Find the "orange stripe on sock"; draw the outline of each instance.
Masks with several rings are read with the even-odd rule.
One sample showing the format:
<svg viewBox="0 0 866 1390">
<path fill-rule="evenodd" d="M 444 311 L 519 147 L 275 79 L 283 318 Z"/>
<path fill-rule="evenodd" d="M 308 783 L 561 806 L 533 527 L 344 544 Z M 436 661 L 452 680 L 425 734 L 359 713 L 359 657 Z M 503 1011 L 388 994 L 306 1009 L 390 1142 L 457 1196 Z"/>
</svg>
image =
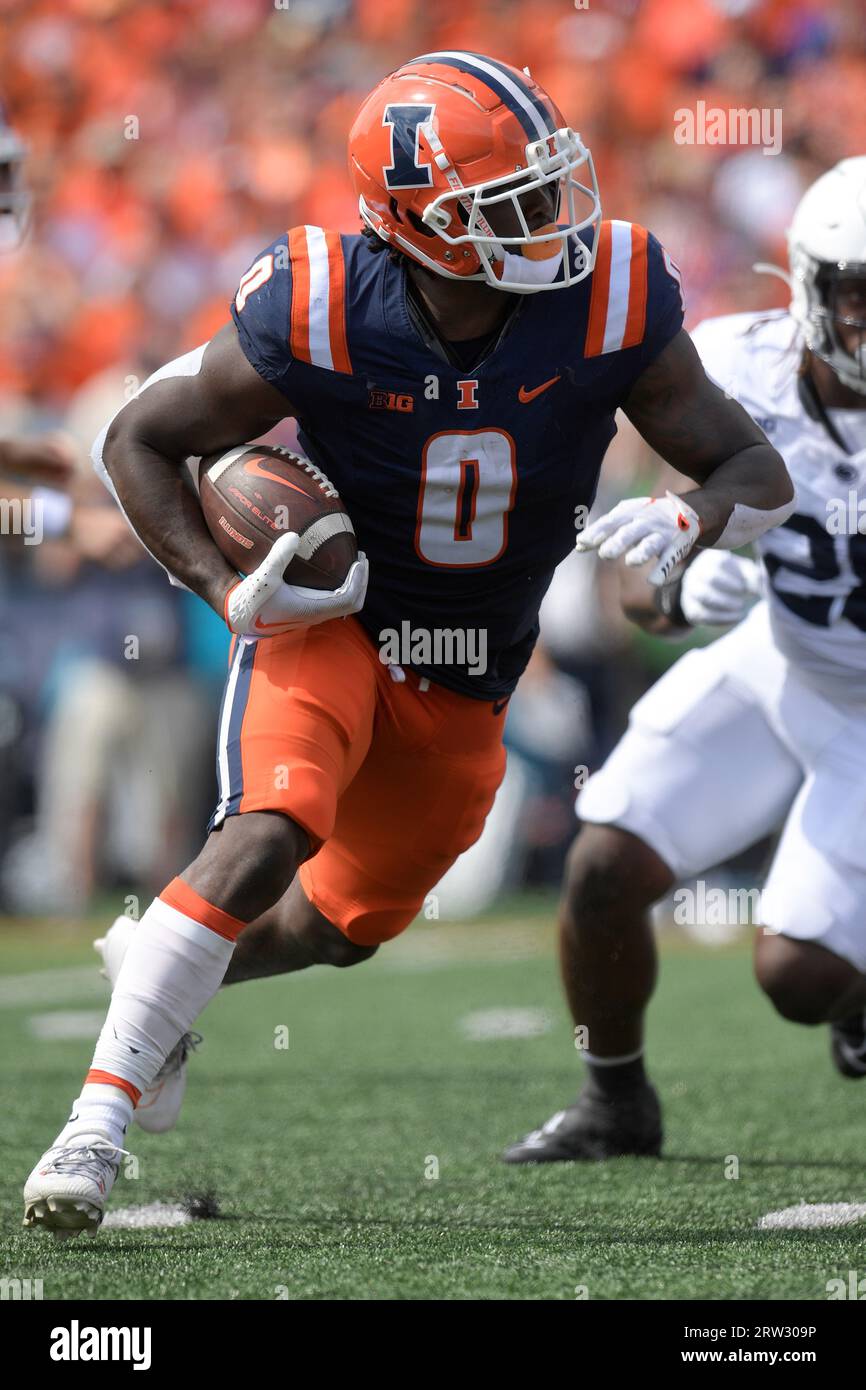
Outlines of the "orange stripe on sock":
<svg viewBox="0 0 866 1390">
<path fill-rule="evenodd" d="M 141 1091 L 128 1081 L 111 1073 L 96 1069 L 91 1069 L 85 1077 L 85 1084 L 102 1084 L 115 1086 L 125 1092 L 132 1100 L 134 1105 L 138 1105 L 141 1095 Z"/>
<path fill-rule="evenodd" d="M 600 355 L 603 350 L 609 297 L 612 247 L 611 225 L 609 221 L 602 221 L 599 228 L 597 253 L 591 279 L 591 293 L 584 353 L 585 358 Z"/>
<path fill-rule="evenodd" d="M 160 900 L 229 941 L 235 941 L 247 924 L 207 902 L 180 877 L 175 877 L 159 896 Z"/>
</svg>

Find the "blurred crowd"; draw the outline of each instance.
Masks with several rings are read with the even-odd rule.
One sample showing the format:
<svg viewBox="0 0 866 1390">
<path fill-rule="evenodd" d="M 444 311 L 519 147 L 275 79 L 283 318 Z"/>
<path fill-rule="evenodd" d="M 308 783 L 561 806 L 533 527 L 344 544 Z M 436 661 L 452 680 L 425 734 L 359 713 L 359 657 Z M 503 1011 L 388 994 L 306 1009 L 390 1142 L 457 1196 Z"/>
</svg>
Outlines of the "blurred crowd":
<svg viewBox="0 0 866 1390">
<path fill-rule="evenodd" d="M 201 0 L 0 0 L 0 101 L 27 146 L 33 222 L 22 247 L 0 258 L 0 438 L 57 432 L 74 459 L 69 522 L 39 546 L 5 535 L 0 539 L 0 900 L 14 911 L 78 911 L 100 887 L 134 884 L 157 890 L 195 849 L 213 792 L 210 748 L 226 648 L 225 630 L 198 600 L 170 589 L 162 573 L 142 554 L 87 469 L 86 450 L 103 423 L 151 369 L 206 340 L 227 318 L 228 301 L 242 272 L 278 231 L 302 221 L 353 232 L 359 223 L 346 172 L 345 137 L 358 103 L 381 76 L 414 54 L 447 47 L 486 52 L 531 69 L 592 148 L 606 215 L 640 221 L 656 232 L 684 272 L 689 324 L 715 313 L 784 304 L 785 286 L 751 270 L 754 262 L 784 263 L 784 231 L 803 188 L 840 157 L 866 150 L 866 31 L 861 0 L 423 0 L 234 0 L 220 7 Z M 574 768 L 598 760 L 617 735 L 629 703 L 668 656 L 625 628 L 601 573 L 585 559 L 564 564 L 544 612 L 545 643 L 512 705 L 508 733 L 525 781 L 514 828 L 522 877 L 554 879 L 570 832 Z M 713 107 L 782 110 L 782 152 L 769 157 L 756 147 L 677 144 L 674 113 L 700 100 Z M 653 465 L 631 430 L 622 430 L 606 467 L 606 496 L 634 487 Z"/>
</svg>

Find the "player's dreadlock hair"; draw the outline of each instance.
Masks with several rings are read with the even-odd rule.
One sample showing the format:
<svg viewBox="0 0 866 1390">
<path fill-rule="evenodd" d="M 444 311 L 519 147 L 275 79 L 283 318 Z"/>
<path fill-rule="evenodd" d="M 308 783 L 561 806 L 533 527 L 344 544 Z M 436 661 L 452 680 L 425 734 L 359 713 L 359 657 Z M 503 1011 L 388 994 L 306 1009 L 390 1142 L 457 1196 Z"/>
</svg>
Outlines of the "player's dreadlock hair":
<svg viewBox="0 0 866 1390">
<path fill-rule="evenodd" d="M 383 239 L 370 227 L 365 224 L 361 226 L 362 234 L 367 241 L 369 249 L 376 252 L 386 251 L 391 262 L 396 265 L 404 263 L 408 258 L 400 249 L 389 244 Z"/>
<path fill-rule="evenodd" d="M 402 251 L 386 242 L 367 224 L 362 224 L 362 234 L 367 238 L 369 246 L 377 252 L 387 248 L 390 260 L 394 264 L 405 264 L 410 258 Z M 434 239 L 436 235 L 432 228 L 427 227 L 413 210 L 407 208 L 405 215 L 415 230 L 427 237 Z M 392 195 L 391 202 L 391 211 L 399 222 L 404 220 L 398 208 L 396 200 Z M 462 206 L 458 211 L 463 221 L 468 224 L 468 216 Z"/>
</svg>

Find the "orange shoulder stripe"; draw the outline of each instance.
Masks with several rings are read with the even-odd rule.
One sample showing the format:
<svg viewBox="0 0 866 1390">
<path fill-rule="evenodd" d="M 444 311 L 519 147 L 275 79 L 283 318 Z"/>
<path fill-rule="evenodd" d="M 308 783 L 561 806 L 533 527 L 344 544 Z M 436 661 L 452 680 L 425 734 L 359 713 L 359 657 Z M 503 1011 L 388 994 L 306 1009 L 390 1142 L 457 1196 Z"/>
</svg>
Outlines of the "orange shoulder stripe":
<svg viewBox="0 0 866 1390">
<path fill-rule="evenodd" d="M 648 277 L 648 234 L 646 229 L 636 224 L 631 225 L 631 253 L 628 310 L 622 344 L 623 348 L 636 346 L 643 340 L 646 318 Z"/>
<path fill-rule="evenodd" d="M 310 304 L 310 265 L 305 226 L 292 228 L 288 234 L 288 246 L 291 264 L 292 284 L 289 345 L 293 357 L 301 361 L 310 362 L 309 308 Z"/>
<path fill-rule="evenodd" d="M 612 239 L 610 222 L 606 220 L 601 222 L 598 233 L 598 243 L 592 277 L 591 293 L 584 352 L 584 356 L 589 357 L 599 355 L 603 347 L 607 314 L 609 291 Z"/>
<path fill-rule="evenodd" d="M 328 309 L 330 345 L 334 371 L 350 374 L 352 369 L 348 348 L 346 318 L 345 269 L 341 238 L 338 232 L 326 232 L 329 268 L 329 305 Z"/>
</svg>

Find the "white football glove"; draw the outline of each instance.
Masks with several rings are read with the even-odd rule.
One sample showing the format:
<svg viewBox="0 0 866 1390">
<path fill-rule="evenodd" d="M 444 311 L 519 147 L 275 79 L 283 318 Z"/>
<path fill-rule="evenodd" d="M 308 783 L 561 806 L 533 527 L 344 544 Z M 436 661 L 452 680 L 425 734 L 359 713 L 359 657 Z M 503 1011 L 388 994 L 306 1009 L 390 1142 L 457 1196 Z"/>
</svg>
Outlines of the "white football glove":
<svg viewBox="0 0 866 1390">
<path fill-rule="evenodd" d="M 579 536 L 576 543 L 578 551 L 597 549 L 601 559 L 616 559 L 625 554 L 627 566 L 636 567 L 658 557 L 658 563 L 647 578 L 655 587 L 667 583 L 700 537 L 701 527 L 699 516 L 683 499 L 668 491 L 663 498 L 636 498 L 623 500 L 609 512 L 588 526 Z"/>
<path fill-rule="evenodd" d="M 711 624 L 734 624 L 740 621 L 748 609 L 750 599 L 761 592 L 761 569 L 753 560 L 735 555 L 731 552 L 709 549 L 702 552 L 686 570 L 680 586 L 679 603 L 683 615 L 690 625 Z"/>
<path fill-rule="evenodd" d="M 287 584 L 283 579 L 283 573 L 297 550 L 300 538 L 297 533 L 287 532 L 275 542 L 266 558 L 257 569 L 229 590 L 225 603 L 225 617 L 230 630 L 237 635 L 252 637 L 273 636 L 353 614 L 362 608 L 366 593 L 369 570 L 366 556 L 361 552 L 351 567 L 343 584 L 336 591 L 318 590 Z"/>
</svg>

